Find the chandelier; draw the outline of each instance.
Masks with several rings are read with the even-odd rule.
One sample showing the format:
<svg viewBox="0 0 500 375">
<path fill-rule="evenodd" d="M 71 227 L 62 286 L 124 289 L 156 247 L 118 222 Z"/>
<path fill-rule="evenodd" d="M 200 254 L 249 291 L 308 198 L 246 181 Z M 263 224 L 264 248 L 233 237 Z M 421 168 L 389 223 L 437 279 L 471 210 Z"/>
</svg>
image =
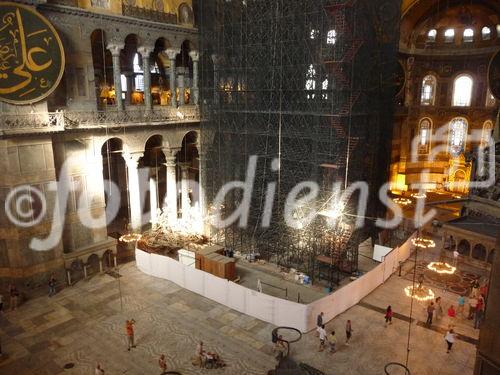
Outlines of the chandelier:
<svg viewBox="0 0 500 375">
<path fill-rule="evenodd" d="M 393 199 L 393 202 L 401 206 L 407 206 L 411 204 L 413 202 L 410 199 L 401 197 L 398 197 Z"/>
<path fill-rule="evenodd" d="M 407 297 L 410 297 L 415 299 L 419 301 L 425 301 L 432 300 L 435 298 L 435 294 L 430 288 L 422 286 L 415 288 L 412 286 L 408 286 L 404 288 L 404 291 Z"/>
<path fill-rule="evenodd" d="M 428 269 L 440 274 L 448 274 L 450 275 L 455 273 L 456 269 L 456 267 L 454 267 L 444 262 L 432 262 L 427 265 Z"/>
<path fill-rule="evenodd" d="M 428 238 L 422 237 L 416 237 L 411 240 L 411 241 L 414 246 L 417 247 L 425 249 L 429 248 L 433 248 L 435 247 L 435 243 L 434 240 Z"/>
<path fill-rule="evenodd" d="M 122 242 L 127 243 L 136 242 L 141 239 L 141 234 L 137 233 L 128 233 L 119 237 L 119 241 Z"/>
<path fill-rule="evenodd" d="M 411 197 L 418 199 L 422 199 L 427 197 L 427 194 L 425 193 L 413 193 L 412 192 Z"/>
</svg>

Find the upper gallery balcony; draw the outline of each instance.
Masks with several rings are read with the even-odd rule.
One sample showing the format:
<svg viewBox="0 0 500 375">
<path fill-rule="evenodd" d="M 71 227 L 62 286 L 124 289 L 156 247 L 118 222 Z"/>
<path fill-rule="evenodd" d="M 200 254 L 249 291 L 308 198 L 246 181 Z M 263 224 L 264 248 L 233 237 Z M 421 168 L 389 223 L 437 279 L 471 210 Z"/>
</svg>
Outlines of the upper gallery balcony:
<svg viewBox="0 0 500 375">
<path fill-rule="evenodd" d="M 143 106 L 132 106 L 120 111 L 115 109 L 111 109 L 96 111 L 69 111 L 65 110 L 53 112 L 35 113 L 15 114 L 3 113 L 0 119 L 0 135 L 10 135 L 36 133 L 59 132 L 75 129 L 92 129 L 106 127 L 110 128 L 128 126 L 153 126 L 173 124 L 192 123 L 200 122 L 199 106 L 193 105 L 185 105 L 177 108 L 168 106 L 154 106 L 152 110 L 148 110 Z"/>
</svg>

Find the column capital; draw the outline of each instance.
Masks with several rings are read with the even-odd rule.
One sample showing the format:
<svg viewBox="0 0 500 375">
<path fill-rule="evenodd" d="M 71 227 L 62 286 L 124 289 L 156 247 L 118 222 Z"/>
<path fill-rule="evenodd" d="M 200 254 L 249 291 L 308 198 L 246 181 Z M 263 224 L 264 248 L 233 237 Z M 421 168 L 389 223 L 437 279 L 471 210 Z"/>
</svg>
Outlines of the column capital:
<svg viewBox="0 0 500 375">
<path fill-rule="evenodd" d="M 137 152 L 133 153 L 127 152 L 123 152 L 125 153 L 122 153 L 124 159 L 127 165 L 127 167 L 132 168 L 137 168 L 139 160 L 143 156 L 144 152 Z"/>
<path fill-rule="evenodd" d="M 169 158 L 173 158 L 175 159 L 177 152 L 180 151 L 180 148 L 176 148 L 168 147 L 168 146 L 162 148 L 164 154 L 167 159 Z"/>
<path fill-rule="evenodd" d="M 151 53 L 154 51 L 154 46 L 140 46 L 137 50 L 138 53 L 141 54 L 142 58 L 149 58 Z"/>
<path fill-rule="evenodd" d="M 178 164 L 182 172 L 187 171 L 191 165 L 189 162 L 179 162 Z"/>
<path fill-rule="evenodd" d="M 190 56 L 193 62 L 198 62 L 199 60 L 199 51 L 195 50 L 189 52 L 189 56 Z"/>
<path fill-rule="evenodd" d="M 220 65 L 223 61 L 224 58 L 221 56 L 217 54 L 212 54 L 211 57 L 212 61 L 214 65 L 215 66 L 216 66 Z"/>
<path fill-rule="evenodd" d="M 106 48 L 111 52 L 112 56 L 119 56 L 124 47 L 124 43 L 111 43 L 107 44 Z"/>
<path fill-rule="evenodd" d="M 164 53 L 170 60 L 175 60 L 176 56 L 182 51 L 179 49 L 173 48 L 169 48 L 165 50 Z"/>
<path fill-rule="evenodd" d="M 174 156 L 166 156 L 166 161 L 165 165 L 168 167 L 176 167 L 176 157 Z"/>
</svg>

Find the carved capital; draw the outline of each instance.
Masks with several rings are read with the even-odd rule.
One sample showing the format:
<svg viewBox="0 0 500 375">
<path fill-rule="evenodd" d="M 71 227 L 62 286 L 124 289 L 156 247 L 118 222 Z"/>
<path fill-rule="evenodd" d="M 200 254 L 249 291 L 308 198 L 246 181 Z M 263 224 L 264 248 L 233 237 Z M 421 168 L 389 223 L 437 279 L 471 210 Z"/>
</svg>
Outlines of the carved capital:
<svg viewBox="0 0 500 375">
<path fill-rule="evenodd" d="M 193 62 L 198 62 L 199 60 L 199 51 L 194 50 L 189 52 L 189 56 L 190 56 Z"/>
<path fill-rule="evenodd" d="M 150 55 L 154 50 L 154 46 L 140 46 L 137 50 L 138 53 L 141 54 L 141 55 L 143 59 L 151 57 L 150 56 Z"/>
<path fill-rule="evenodd" d="M 127 153 L 123 153 L 123 157 L 125 160 L 127 167 L 130 168 L 137 169 L 139 161 L 139 159 L 143 156 L 144 152 L 139 152 L 133 153 L 125 152 Z"/>
<path fill-rule="evenodd" d="M 173 159 L 175 164 L 175 158 L 178 151 L 180 151 L 180 149 L 179 148 L 163 147 L 162 149 L 165 156 L 167 160 L 167 162 L 169 158 Z"/>
<path fill-rule="evenodd" d="M 124 47 L 124 44 L 113 43 L 109 43 L 106 48 L 111 52 L 112 56 L 119 56 L 121 52 L 121 51 Z"/>
<path fill-rule="evenodd" d="M 182 51 L 180 49 L 170 48 L 169 48 L 165 50 L 164 53 L 168 58 L 170 60 L 175 60 L 177 55 Z"/>
<path fill-rule="evenodd" d="M 211 58 L 213 62 L 214 66 L 219 66 L 223 61 L 223 57 L 219 55 L 215 54 L 213 54 L 212 53 Z"/>
</svg>

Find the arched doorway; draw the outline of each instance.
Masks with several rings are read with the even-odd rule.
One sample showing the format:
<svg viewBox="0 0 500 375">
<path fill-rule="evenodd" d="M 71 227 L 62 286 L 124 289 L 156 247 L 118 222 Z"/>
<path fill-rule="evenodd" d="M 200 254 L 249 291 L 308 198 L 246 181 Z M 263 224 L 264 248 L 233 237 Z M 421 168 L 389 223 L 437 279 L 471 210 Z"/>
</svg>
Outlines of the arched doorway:
<svg viewBox="0 0 500 375">
<path fill-rule="evenodd" d="M 151 76 L 152 100 L 153 104 L 165 106 L 171 105 L 170 79 L 170 61 L 168 58 L 163 52 L 171 46 L 170 42 L 164 38 L 158 38 L 155 43 L 155 48 L 152 54 L 151 65 Z"/>
<path fill-rule="evenodd" d="M 181 101 L 180 96 L 180 92 L 178 92 L 178 103 L 190 104 L 191 95 L 190 88 L 192 84 L 192 80 L 193 64 L 191 57 L 188 55 L 191 50 L 191 43 L 188 39 L 182 43 L 180 52 L 177 56 L 176 61 L 177 73 L 179 76 L 183 76 L 184 84 L 183 82 L 184 90 L 184 101 Z"/>
<path fill-rule="evenodd" d="M 195 131 L 190 131 L 184 136 L 181 149 L 177 154 L 178 176 L 181 176 L 181 190 L 182 188 L 182 179 L 187 179 L 189 182 L 187 186 L 188 195 L 191 207 L 199 203 L 200 199 L 199 194 L 199 157 L 199 152 L 197 146 L 199 134 Z M 182 196 L 180 196 L 181 202 L 179 207 L 182 207 Z"/>
<path fill-rule="evenodd" d="M 99 273 L 100 269 L 99 260 L 99 258 L 97 254 L 93 254 L 89 256 L 86 266 L 87 266 L 87 276 Z"/>
<path fill-rule="evenodd" d="M 486 261 L 486 258 L 487 254 L 485 246 L 484 246 L 481 244 L 477 244 L 473 247 L 471 255 L 472 257 L 473 258 L 482 261 Z"/>
<path fill-rule="evenodd" d="M 123 232 L 130 220 L 128 197 L 127 192 L 128 188 L 126 164 L 122 156 L 123 148 L 123 141 L 118 138 L 111 138 L 106 140 L 101 148 L 101 152 L 103 163 L 103 179 L 105 184 L 115 184 L 118 188 L 120 192 L 119 200 L 120 206 L 118 213 L 115 217 L 107 217 L 108 229 L 109 236 L 113 233 L 112 237 L 117 237 L 117 233 Z M 110 199 L 117 199 L 117 197 L 111 197 L 106 194 L 105 197 L 106 207 Z M 108 191 L 113 192 L 109 188 Z"/>
<path fill-rule="evenodd" d="M 491 264 L 493 264 L 494 259 L 495 255 L 495 249 L 493 249 L 489 251 L 487 262 Z"/>
<path fill-rule="evenodd" d="M 101 29 L 97 29 L 92 32 L 90 37 L 91 41 L 91 48 L 94 73 L 94 80 L 97 102 L 97 108 L 102 109 L 108 105 L 113 105 L 115 102 L 115 98 L 113 98 L 113 92 L 112 88 L 114 85 L 112 58 L 110 51 L 106 47 L 106 37 L 105 32 Z"/>
<path fill-rule="evenodd" d="M 144 199 L 143 214 L 147 214 L 147 222 L 154 220 L 159 208 L 161 208 L 166 192 L 166 158 L 162 151 L 163 139 L 161 135 L 152 135 L 147 141 L 145 145 L 144 155 L 139 161 L 139 168 L 144 170 L 142 171 L 148 174 L 148 179 L 140 179 L 141 187 L 139 188 L 147 193 Z M 143 185 L 147 183 L 147 187 Z"/>
<path fill-rule="evenodd" d="M 457 249 L 460 254 L 464 256 L 469 256 L 470 254 L 470 243 L 466 240 L 461 240 L 458 245 Z"/>
</svg>

